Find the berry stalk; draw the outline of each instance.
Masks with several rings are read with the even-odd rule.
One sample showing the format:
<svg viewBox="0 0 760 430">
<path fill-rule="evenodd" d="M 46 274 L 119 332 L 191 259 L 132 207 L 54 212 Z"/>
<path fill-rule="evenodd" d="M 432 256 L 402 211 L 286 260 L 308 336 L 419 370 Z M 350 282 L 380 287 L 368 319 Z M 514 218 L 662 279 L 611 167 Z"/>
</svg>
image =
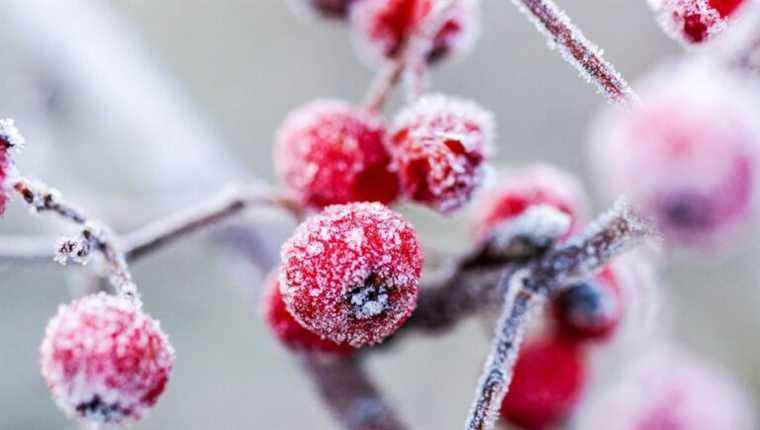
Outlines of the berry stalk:
<svg viewBox="0 0 760 430">
<path fill-rule="evenodd" d="M 409 428 L 396 414 L 383 398 L 355 357 L 325 359 L 309 354 L 302 356 L 303 367 L 310 376 L 323 401 L 330 409 L 335 418 L 344 430 L 404 430 Z"/>
<path fill-rule="evenodd" d="M 614 66 L 602 57 L 602 51 L 584 36 L 580 29 L 575 26 L 564 12 L 551 0 L 512 0 L 516 7 L 530 19 L 539 31 L 547 38 L 550 49 L 557 48 L 564 59 L 579 71 L 582 76 L 590 83 L 596 86 L 599 92 L 605 95 L 610 102 L 626 106 L 636 102 L 639 98 Z"/>
<path fill-rule="evenodd" d="M 570 284 L 585 279 L 604 266 L 615 256 L 640 243 L 655 234 L 649 222 L 641 218 L 623 203 L 619 203 L 609 212 L 601 216 L 589 229 L 586 234 L 548 252 L 542 257 L 515 271 L 506 270 L 497 288 L 506 292 L 504 309 L 499 321 L 489 356 L 487 360 L 476 392 L 476 396 L 465 426 L 465 430 L 488 430 L 492 429 L 512 377 L 512 370 L 518 354 L 525 323 L 531 310 L 539 304 L 549 293 L 566 287 Z"/>
</svg>

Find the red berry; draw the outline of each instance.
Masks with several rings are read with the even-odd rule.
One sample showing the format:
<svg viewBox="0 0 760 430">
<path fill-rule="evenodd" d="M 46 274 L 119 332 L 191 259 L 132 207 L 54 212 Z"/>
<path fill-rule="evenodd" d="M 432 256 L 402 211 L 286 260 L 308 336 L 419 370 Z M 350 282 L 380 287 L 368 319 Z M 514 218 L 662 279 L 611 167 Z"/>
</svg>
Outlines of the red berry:
<svg viewBox="0 0 760 430">
<path fill-rule="evenodd" d="M 579 181 L 571 175 L 549 165 L 537 164 L 518 170 L 499 175 L 491 186 L 487 187 L 473 207 L 472 227 L 477 240 L 484 240 L 490 236 L 494 230 L 520 215 L 528 208 L 538 205 L 548 205 L 570 216 L 572 221 L 568 234 L 583 216 L 585 211 L 584 202 L 584 195 Z"/>
<path fill-rule="evenodd" d="M 9 196 L 9 187 L 7 183 L 8 174 L 8 170 L 10 166 L 10 163 L 8 155 L 8 148 L 0 142 L 0 216 L 3 215 Z"/>
<path fill-rule="evenodd" d="M 270 277 L 266 282 L 266 291 L 263 303 L 263 312 L 269 327 L 272 332 L 285 346 L 294 351 L 298 352 L 321 353 L 347 355 L 356 350 L 346 343 L 339 344 L 324 338 L 304 328 L 288 311 L 280 291 L 279 282 L 276 277 Z"/>
<path fill-rule="evenodd" d="M 677 40 L 690 44 L 698 44 L 708 40 L 722 31 L 726 25 L 726 19 L 732 15 L 744 1 L 742 0 L 650 0 L 650 4 L 657 13 L 659 21 L 666 33 Z"/>
<path fill-rule="evenodd" d="M 433 10 L 434 0 L 363 0 L 354 4 L 351 10 L 351 21 L 357 48 L 362 56 L 369 63 L 374 65 L 398 56 L 407 40 L 417 29 L 419 25 L 425 22 Z M 429 63 L 437 62 L 443 58 L 463 53 L 471 49 L 478 32 L 479 0 L 461 0 L 447 12 L 447 16 L 433 33 L 432 43 L 428 52 L 424 53 Z"/>
<path fill-rule="evenodd" d="M 398 172 L 403 192 L 408 198 L 426 205 L 442 213 L 448 213 L 463 206 L 470 198 L 474 190 L 481 184 L 484 173 L 484 163 L 493 133 L 494 126 L 491 114 L 472 102 L 442 95 L 427 95 L 407 107 L 396 117 L 389 137 L 389 149 L 393 159 L 392 168 Z"/>
<path fill-rule="evenodd" d="M 328 205 L 362 201 L 392 202 L 398 196 L 398 179 L 388 168 L 390 159 L 383 143 L 386 128 L 377 116 L 341 101 L 329 100 L 320 100 L 309 103 L 290 113 L 280 128 L 275 149 L 275 160 L 279 176 L 284 185 L 291 189 L 305 205 L 320 208 Z"/>
<path fill-rule="evenodd" d="M 294 7 L 301 9 L 306 8 L 311 11 L 317 13 L 321 16 L 326 18 L 343 19 L 347 17 L 351 6 L 356 0 L 290 0 Z"/>
<path fill-rule="evenodd" d="M 564 342 L 556 338 L 548 338 L 526 344 L 521 350 L 514 369 L 514 375 L 508 392 L 502 404 L 501 413 L 506 420 L 527 430 L 539 430 L 558 423 L 569 416 L 576 404 L 585 383 L 585 373 L 584 358 L 579 348 L 570 343 Z"/>
<path fill-rule="evenodd" d="M 423 259 L 422 251 L 412 226 L 400 216 L 379 203 L 354 203 L 332 206 L 301 224 L 293 235 L 283 246 L 281 257 L 280 286 L 283 297 L 291 314 L 307 329 L 338 343 L 348 342 L 355 347 L 377 343 L 396 331 L 407 319 L 415 307 Z"/>
<path fill-rule="evenodd" d="M 571 286 L 552 299 L 552 310 L 559 332 L 567 338 L 573 340 L 602 340 L 610 337 L 618 326 L 621 318 L 622 310 L 621 293 L 613 269 L 608 266 L 593 279 Z"/>
<path fill-rule="evenodd" d="M 48 322 L 45 338 L 40 348 L 42 373 L 58 405 L 67 415 L 97 422 L 120 424 L 138 421 L 151 409 L 164 389 L 170 375 L 174 359 L 174 351 L 158 323 L 130 302 L 120 297 L 100 293 L 81 298 L 59 308 L 57 315 Z"/>
<path fill-rule="evenodd" d="M 10 151 L 21 147 L 24 143 L 23 137 L 15 126 L 13 119 L 0 119 L 0 216 L 4 213 L 6 205 L 9 199 L 11 186 L 8 181 L 13 166 L 10 157 Z"/>
</svg>

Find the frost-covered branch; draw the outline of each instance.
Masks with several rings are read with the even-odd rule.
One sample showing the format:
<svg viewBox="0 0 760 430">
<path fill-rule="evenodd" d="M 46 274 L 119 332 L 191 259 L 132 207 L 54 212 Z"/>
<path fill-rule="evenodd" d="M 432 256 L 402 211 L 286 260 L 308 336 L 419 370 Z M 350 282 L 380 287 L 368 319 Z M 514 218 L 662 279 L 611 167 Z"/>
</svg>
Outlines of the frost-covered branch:
<svg viewBox="0 0 760 430">
<path fill-rule="evenodd" d="M 101 253 L 107 265 L 109 280 L 117 293 L 139 304 L 140 299 L 137 287 L 133 281 L 123 253 L 116 245 L 108 228 L 96 220 L 89 218 L 82 209 L 61 199 L 58 192 L 44 184 L 30 181 L 24 178 L 16 178 L 13 188 L 32 209 L 39 213 L 49 212 L 57 215 L 64 219 L 83 226 L 82 230 L 79 236 L 62 240 L 58 243 L 56 258 L 59 262 L 65 263 L 70 257 L 78 261 L 85 262 L 89 256 L 90 250 L 94 249 Z"/>
<path fill-rule="evenodd" d="M 297 218 L 301 216 L 300 210 L 295 203 L 262 185 L 255 184 L 241 187 L 222 192 L 219 196 L 166 218 L 155 221 L 123 237 L 123 249 L 127 261 L 135 261 L 151 253 L 180 239 L 228 219 L 251 207 L 277 207 L 289 211 Z M 0 261 L 26 261 L 37 262 L 52 261 L 56 256 L 55 250 L 51 248 L 52 239 L 12 237 L 3 240 L 0 250 Z M 63 210 L 69 220 L 79 220 L 84 216 L 82 213 L 70 212 L 71 208 L 57 208 Z"/>
<path fill-rule="evenodd" d="M 525 323 L 532 309 L 542 302 L 549 293 L 585 279 L 608 263 L 614 257 L 653 236 L 655 232 L 651 224 L 636 214 L 625 204 L 619 201 L 613 209 L 599 218 L 584 235 L 549 251 L 540 258 L 516 270 L 506 270 L 497 288 L 505 294 L 504 309 L 499 321 L 489 356 L 486 362 L 465 427 L 466 430 L 489 430 L 493 428 L 499 409 L 512 377 L 512 368 L 517 357 Z"/>
<path fill-rule="evenodd" d="M 585 37 L 581 31 L 573 24 L 565 13 L 551 0 L 511 0 L 535 25 L 538 30 L 547 37 L 550 48 L 558 49 L 563 58 L 574 67 L 588 82 L 592 84 L 612 102 L 624 105 L 628 105 L 639 100 L 633 90 L 614 67 L 602 57 L 602 51 Z"/>
<path fill-rule="evenodd" d="M 302 358 L 303 367 L 309 374 L 323 402 L 330 410 L 332 414 L 344 430 L 404 430 L 409 428 L 396 415 L 393 409 L 387 404 L 362 367 L 357 357 L 328 359 L 307 355 Z"/>
</svg>

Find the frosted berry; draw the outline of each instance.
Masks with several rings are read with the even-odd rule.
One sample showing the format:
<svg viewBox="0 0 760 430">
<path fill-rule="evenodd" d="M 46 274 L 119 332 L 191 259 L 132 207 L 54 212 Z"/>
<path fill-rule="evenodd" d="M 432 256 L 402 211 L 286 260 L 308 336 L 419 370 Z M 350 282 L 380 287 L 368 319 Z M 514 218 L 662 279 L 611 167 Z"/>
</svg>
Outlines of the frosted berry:
<svg viewBox="0 0 760 430">
<path fill-rule="evenodd" d="M 592 140 L 592 161 L 609 196 L 626 195 L 633 204 L 650 215 L 672 244 L 691 245 L 712 245 L 721 240 L 725 242 L 729 236 L 749 215 L 756 183 L 759 139 L 756 122 L 760 112 L 754 102 L 743 98 L 741 83 L 731 84 L 730 72 L 723 73 L 720 80 L 700 68 L 685 69 L 681 67 L 640 86 L 643 99 L 648 101 L 625 113 L 609 111 L 600 118 Z"/>
<path fill-rule="evenodd" d="M 355 3 L 351 9 L 351 23 L 358 52 L 369 64 L 376 65 L 400 55 L 405 43 L 421 24 L 426 22 L 434 8 L 434 0 L 362 0 Z M 423 53 L 429 63 L 434 63 L 445 58 L 464 54 L 470 50 L 479 32 L 480 0 L 461 0 L 446 12 L 446 18 L 440 21 L 439 27 L 432 31 L 433 38 L 429 50 Z"/>
<path fill-rule="evenodd" d="M 601 391 L 585 405 L 577 423 L 578 429 L 634 430 L 706 430 L 721 429 L 744 430 L 756 429 L 756 408 L 740 385 L 722 370 L 704 362 L 698 357 L 668 345 L 656 345 L 655 349 L 638 358 L 625 368 L 615 373 L 614 384 Z"/>
<path fill-rule="evenodd" d="M 550 165 L 537 164 L 520 169 L 499 174 L 490 186 L 485 187 L 480 197 L 472 206 L 472 230 L 477 240 L 487 240 L 496 230 L 508 224 L 516 217 L 521 215 L 529 208 L 539 205 L 547 205 L 556 209 L 569 216 L 571 220 L 569 233 L 585 215 L 585 197 L 579 181 L 573 176 Z"/>
<path fill-rule="evenodd" d="M 565 342 L 557 338 L 545 338 L 523 345 L 514 368 L 514 375 L 507 394 L 502 403 L 501 414 L 507 421 L 527 430 L 539 430 L 558 423 L 570 415 L 578 400 L 585 383 L 585 371 L 584 358 L 580 349 L 572 343 Z"/>
<path fill-rule="evenodd" d="M 122 424 L 138 421 L 152 408 L 163 391 L 170 375 L 174 358 L 174 352 L 159 324 L 126 299 L 101 293 L 84 297 L 62 306 L 48 324 L 45 337 L 40 348 L 42 373 L 58 406 L 69 416 L 96 422 Z"/>
<path fill-rule="evenodd" d="M 556 321 L 558 332 L 570 340 L 602 340 L 610 337 L 619 325 L 623 308 L 620 288 L 612 268 L 608 266 L 596 276 L 588 281 L 573 285 L 552 298 L 551 304 L 553 315 Z"/>
<path fill-rule="evenodd" d="M 665 32 L 673 38 L 686 44 L 700 44 L 712 38 L 724 30 L 728 20 L 745 0 L 650 0 L 650 4 L 658 15 L 658 19 Z"/>
<path fill-rule="evenodd" d="M 3 214 L 11 193 L 12 184 L 8 183 L 13 165 L 10 157 L 12 150 L 18 150 L 24 143 L 24 139 L 16 127 L 13 119 L 0 119 L 0 216 Z"/>
<path fill-rule="evenodd" d="M 407 198 L 426 205 L 442 213 L 448 213 L 459 208 L 468 202 L 473 192 L 482 182 L 486 157 L 494 132 L 492 115 L 473 102 L 442 95 L 427 95 L 401 111 L 396 117 L 389 135 L 388 143 L 392 158 L 392 169 L 398 172 L 403 193 Z"/>
<path fill-rule="evenodd" d="M 299 352 L 318 353 L 340 355 L 347 355 L 354 351 L 353 347 L 345 343 L 340 344 L 324 338 L 304 328 L 288 311 L 280 291 L 279 282 L 276 277 L 270 277 L 266 282 L 266 291 L 263 300 L 263 313 L 270 330 L 281 343 L 293 351 Z"/>
<path fill-rule="evenodd" d="M 332 206 L 301 224 L 293 235 L 283 246 L 281 256 L 280 287 L 289 311 L 304 327 L 337 343 L 349 343 L 355 347 L 377 343 L 396 331 L 407 319 L 415 307 L 423 259 L 422 251 L 412 226 L 400 216 L 379 203 L 355 203 Z"/>
<path fill-rule="evenodd" d="M 383 143 L 385 128 L 379 117 L 341 101 L 331 100 L 319 100 L 307 104 L 290 113 L 279 129 L 275 151 L 276 168 L 281 181 L 306 205 L 319 208 L 329 205 L 360 201 L 392 202 L 398 196 L 398 181 L 394 173 L 389 171 L 390 158 Z"/>
<path fill-rule="evenodd" d="M 347 18 L 351 5 L 358 0 L 291 0 L 292 6 L 300 10 L 305 9 L 326 18 L 339 19 L 343 19 Z"/>
</svg>

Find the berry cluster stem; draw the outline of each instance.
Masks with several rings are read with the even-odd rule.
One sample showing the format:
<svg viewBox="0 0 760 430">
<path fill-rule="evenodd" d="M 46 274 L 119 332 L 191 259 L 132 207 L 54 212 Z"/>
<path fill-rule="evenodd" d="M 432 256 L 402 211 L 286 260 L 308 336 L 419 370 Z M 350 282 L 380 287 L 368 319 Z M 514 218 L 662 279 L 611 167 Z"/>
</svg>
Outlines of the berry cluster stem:
<svg viewBox="0 0 760 430">
<path fill-rule="evenodd" d="M 614 66 L 603 58 L 600 49 L 585 37 L 581 31 L 574 25 L 566 14 L 551 0 L 511 0 L 535 25 L 538 30 L 548 39 L 550 47 L 556 47 L 564 59 L 574 67 L 611 102 L 626 106 L 638 101 L 638 97 Z"/>
<path fill-rule="evenodd" d="M 540 258 L 529 263 L 518 270 L 506 270 L 497 288 L 505 292 L 504 307 L 476 393 L 465 427 L 466 430 L 489 430 L 493 428 L 501 404 L 512 378 L 512 369 L 516 361 L 525 324 L 531 310 L 553 291 L 559 290 L 575 282 L 586 279 L 609 262 L 614 257 L 630 249 L 655 234 L 652 224 L 638 216 L 626 204 L 619 202 L 613 209 L 599 218 L 582 237 L 571 240 L 568 244 L 555 247 Z"/>
<path fill-rule="evenodd" d="M 311 377 L 323 401 L 330 409 L 335 418 L 344 430 L 405 430 L 410 428 L 401 421 L 392 408 L 387 404 L 362 367 L 360 361 L 354 357 L 327 359 L 305 354 L 302 358 L 303 367 Z"/>
</svg>

